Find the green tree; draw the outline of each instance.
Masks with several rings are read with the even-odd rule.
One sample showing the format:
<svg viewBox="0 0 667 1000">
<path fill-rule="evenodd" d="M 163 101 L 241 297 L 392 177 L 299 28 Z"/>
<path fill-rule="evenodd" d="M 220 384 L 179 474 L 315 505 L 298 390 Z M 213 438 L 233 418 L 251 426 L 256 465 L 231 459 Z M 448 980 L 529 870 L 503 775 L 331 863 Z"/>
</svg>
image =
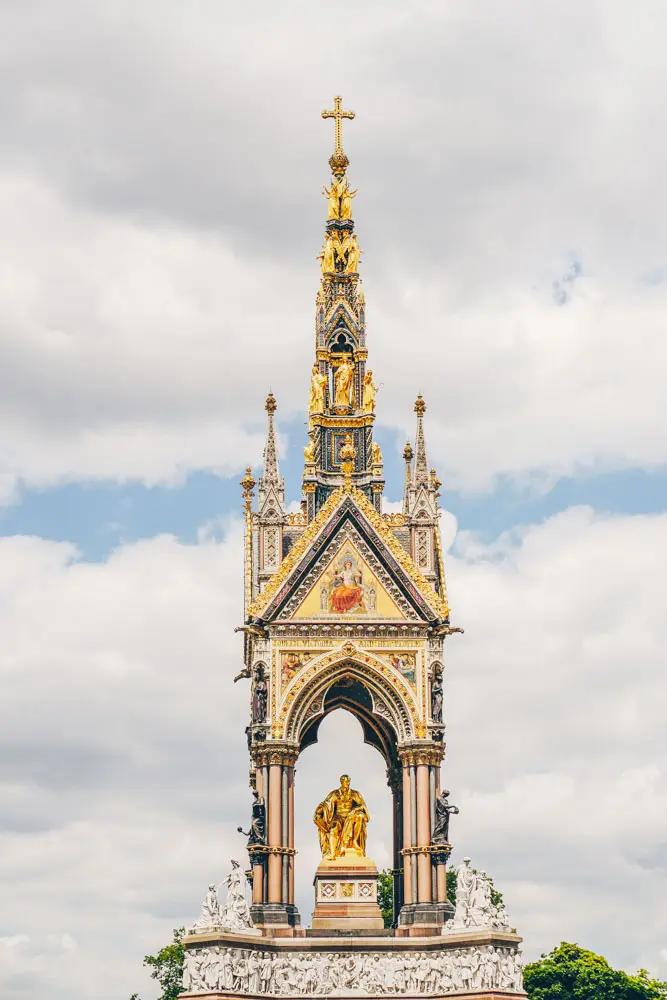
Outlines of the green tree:
<svg viewBox="0 0 667 1000">
<path fill-rule="evenodd" d="M 456 868 L 452 868 L 446 870 L 446 893 L 448 901 L 455 907 L 456 902 L 456 885 L 457 881 L 456 876 Z"/>
<path fill-rule="evenodd" d="M 385 928 L 391 928 L 394 923 L 394 906 L 393 895 L 394 877 L 391 869 L 385 869 L 378 874 L 378 903 L 381 909 Z"/>
<path fill-rule="evenodd" d="M 612 969 L 606 959 L 577 945 L 563 942 L 547 955 L 543 955 L 539 961 L 527 965 L 524 971 L 524 985 L 529 998 L 533 1000 L 663 1000 L 667 995 L 667 985 L 650 978 L 646 971 L 642 970 L 634 976 Z"/>
<path fill-rule="evenodd" d="M 158 1000 L 176 1000 L 178 995 L 183 989 L 182 979 L 184 958 L 184 946 L 181 939 L 186 930 L 182 927 L 173 931 L 173 941 L 164 947 L 155 955 L 146 955 L 143 964 L 151 969 L 151 976 L 158 981 L 162 991 Z M 139 1000 L 138 994 L 133 994 L 130 1000 Z"/>
</svg>

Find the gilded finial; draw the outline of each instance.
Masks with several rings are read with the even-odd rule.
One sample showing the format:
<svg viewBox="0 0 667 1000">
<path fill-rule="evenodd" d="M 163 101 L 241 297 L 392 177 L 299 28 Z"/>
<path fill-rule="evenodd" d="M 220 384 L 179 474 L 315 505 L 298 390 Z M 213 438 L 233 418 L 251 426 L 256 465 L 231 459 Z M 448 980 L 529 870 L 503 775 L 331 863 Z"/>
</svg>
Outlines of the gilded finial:
<svg viewBox="0 0 667 1000">
<path fill-rule="evenodd" d="M 410 462 L 413 457 L 413 450 L 410 441 L 408 441 L 405 446 L 403 453 L 403 457 L 406 462 Z"/>
<path fill-rule="evenodd" d="M 269 392 L 266 399 L 265 406 L 267 413 L 272 414 L 276 412 L 277 406 L 276 400 L 272 392 Z"/>
<path fill-rule="evenodd" d="M 351 120 L 355 118 L 355 113 L 351 111 L 346 111 L 342 109 L 342 97 L 338 95 L 334 97 L 334 109 L 321 111 L 321 115 L 323 119 L 333 118 L 335 121 L 335 145 L 334 152 L 329 161 L 333 173 L 343 173 L 349 164 L 349 160 L 344 152 L 342 144 L 342 120 L 345 119 Z"/>
<path fill-rule="evenodd" d="M 247 504 L 249 504 L 253 494 L 253 490 L 256 484 L 256 481 L 252 475 L 251 467 L 249 465 L 243 478 L 240 482 L 240 484 L 244 492 L 243 497 Z"/>
<path fill-rule="evenodd" d="M 420 418 L 422 416 L 427 408 L 422 396 L 420 392 L 414 406 L 414 410 Z"/>
</svg>

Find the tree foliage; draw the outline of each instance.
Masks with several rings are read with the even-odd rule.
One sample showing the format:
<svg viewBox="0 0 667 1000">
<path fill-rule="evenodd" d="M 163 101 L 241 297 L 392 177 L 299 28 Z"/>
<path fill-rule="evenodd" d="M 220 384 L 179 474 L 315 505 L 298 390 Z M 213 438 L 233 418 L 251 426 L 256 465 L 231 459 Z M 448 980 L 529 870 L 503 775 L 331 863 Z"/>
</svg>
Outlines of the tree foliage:
<svg viewBox="0 0 667 1000">
<path fill-rule="evenodd" d="M 182 979 L 184 958 L 184 946 L 181 939 L 186 929 L 182 927 L 173 930 L 173 939 L 171 943 L 165 946 L 155 955 L 146 955 L 143 964 L 151 969 L 151 976 L 158 981 L 162 991 L 158 1000 L 175 1000 L 183 989 Z M 134 994 L 129 1000 L 139 1000 L 138 994 Z"/>
<path fill-rule="evenodd" d="M 666 985 L 650 978 L 645 969 L 634 975 L 612 969 L 606 959 L 577 945 L 563 942 L 547 955 L 543 955 L 539 961 L 527 965 L 524 971 L 524 985 L 529 998 L 533 1000 L 663 1000 L 667 995 Z"/>
<path fill-rule="evenodd" d="M 385 869 L 378 874 L 378 901 L 382 914 L 385 928 L 391 928 L 394 923 L 394 902 L 393 895 L 394 877 L 391 869 Z"/>
</svg>

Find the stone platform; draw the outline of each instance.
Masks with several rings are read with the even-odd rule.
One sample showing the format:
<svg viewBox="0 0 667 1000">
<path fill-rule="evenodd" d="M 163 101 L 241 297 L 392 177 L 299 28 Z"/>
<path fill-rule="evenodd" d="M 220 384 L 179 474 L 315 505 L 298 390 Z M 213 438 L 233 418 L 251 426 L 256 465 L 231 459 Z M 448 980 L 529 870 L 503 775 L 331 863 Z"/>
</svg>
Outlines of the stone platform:
<svg viewBox="0 0 667 1000">
<path fill-rule="evenodd" d="M 186 951 L 183 1000 L 230 1000 L 236 998 L 284 997 L 288 1000 L 321 997 L 376 997 L 399 996 L 408 999 L 424 996 L 435 998 L 455 997 L 464 1000 L 517 1000 L 526 996 L 523 990 L 519 946 L 522 940 L 517 934 L 501 930 L 469 930 L 425 937 L 386 935 L 317 936 L 317 932 L 295 929 L 289 938 L 265 933 L 262 937 L 212 930 L 190 934 L 183 939 Z"/>
<path fill-rule="evenodd" d="M 381 911 L 377 899 L 378 869 L 370 858 L 360 856 L 355 852 L 349 851 L 335 860 L 323 860 L 317 868 L 314 880 L 315 894 L 315 908 L 312 921 L 312 931 L 329 930 L 382 930 L 384 925 Z"/>
</svg>

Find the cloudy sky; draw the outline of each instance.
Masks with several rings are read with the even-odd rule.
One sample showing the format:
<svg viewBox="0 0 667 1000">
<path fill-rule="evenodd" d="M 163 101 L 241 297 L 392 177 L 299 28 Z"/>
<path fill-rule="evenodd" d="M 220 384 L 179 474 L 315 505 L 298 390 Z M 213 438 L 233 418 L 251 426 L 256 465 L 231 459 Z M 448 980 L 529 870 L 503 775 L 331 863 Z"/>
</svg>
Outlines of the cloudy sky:
<svg viewBox="0 0 667 1000">
<path fill-rule="evenodd" d="M 123 1000 L 136 990 L 147 1000 L 157 995 L 141 961 L 196 915 L 208 881 L 221 879 L 243 843 L 234 830 L 249 817 L 244 727 L 248 690 L 231 679 L 241 666 L 241 542 L 239 476 L 247 462 L 259 469 L 268 388 L 278 397 L 283 468 L 293 500 L 298 494 L 318 270 L 332 129 L 318 114 L 339 91 L 358 116 L 345 130 L 367 295 L 371 365 L 383 385 L 377 407 L 391 502 L 400 498 L 402 446 L 413 429 L 415 392 L 426 397 L 428 455 L 442 478 L 448 581 L 454 620 L 466 633 L 447 641 L 445 778 L 461 811 L 452 832 L 457 851 L 494 875 L 531 958 L 563 940 L 577 940 L 629 970 L 643 965 L 667 978 L 667 752 L 663 575 L 667 557 L 667 143 L 664 3 L 585 0 L 386 0 L 233 4 L 222 0 L 116 0 L 112 2 L 0 0 L 0 618 L 2 629 L 0 724 L 0 995 L 15 1000 Z M 370 848 L 380 865 L 388 862 L 388 796 L 382 764 L 351 717 L 337 712 L 298 766 L 299 906 L 308 920 L 316 855 L 311 809 L 345 767 L 371 803 Z"/>
</svg>

